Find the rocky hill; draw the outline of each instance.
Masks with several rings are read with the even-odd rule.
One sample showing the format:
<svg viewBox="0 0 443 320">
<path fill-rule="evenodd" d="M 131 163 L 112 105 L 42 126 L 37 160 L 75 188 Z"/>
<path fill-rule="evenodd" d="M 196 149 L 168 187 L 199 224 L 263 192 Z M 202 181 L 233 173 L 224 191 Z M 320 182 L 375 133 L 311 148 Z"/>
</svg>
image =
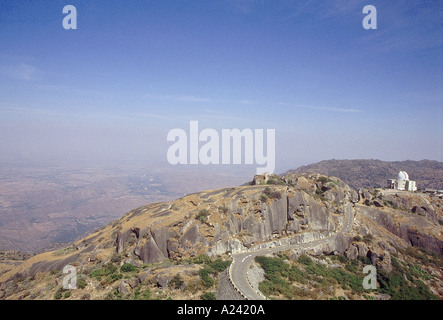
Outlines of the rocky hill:
<svg viewBox="0 0 443 320">
<path fill-rule="evenodd" d="M 411 180 L 417 181 L 418 188 L 423 190 L 426 188 L 439 189 L 443 189 L 443 162 L 427 160 L 415 161 L 410 160 L 404 161 L 389 162 L 378 160 L 369 160 L 365 159 L 357 160 L 337 160 L 333 159 L 323 161 L 305 166 L 302 166 L 294 170 L 290 170 L 285 174 L 293 173 L 297 174 L 304 173 L 317 173 L 329 176 L 334 176 L 341 179 L 354 189 L 376 187 L 386 187 L 386 183 L 388 179 L 396 178 L 399 171 L 407 171 Z"/>
<path fill-rule="evenodd" d="M 396 294 L 400 288 L 406 297 L 442 299 L 443 295 L 443 229 L 442 225 L 443 201 L 432 195 L 371 189 L 354 190 L 338 178 L 316 174 L 288 174 L 281 176 L 256 176 L 250 185 L 195 193 L 173 201 L 150 204 L 131 211 L 112 223 L 65 248 L 36 255 L 19 264 L 5 269 L 0 276 L 0 299 L 11 299 L 238 299 L 242 298 L 231 281 L 228 270 L 235 255 L 250 250 L 292 244 L 291 248 L 268 259 L 282 269 L 278 276 L 269 276 L 258 283 L 258 287 L 269 297 L 287 299 L 325 299 L 342 298 L 357 299 L 402 298 Z M 377 279 L 380 288 L 369 292 L 361 289 L 364 264 L 374 265 L 379 271 Z M 76 270 L 77 289 L 65 289 L 63 282 L 67 276 L 62 270 L 68 264 Z M 264 259 L 258 259 L 253 270 L 272 272 Z M 321 245 L 309 248 L 304 245 L 318 239 L 324 239 Z M 351 217 L 349 229 L 343 232 L 345 216 Z M 307 283 L 296 275 L 304 274 Z M 284 275 L 286 281 L 276 281 Z"/>
</svg>

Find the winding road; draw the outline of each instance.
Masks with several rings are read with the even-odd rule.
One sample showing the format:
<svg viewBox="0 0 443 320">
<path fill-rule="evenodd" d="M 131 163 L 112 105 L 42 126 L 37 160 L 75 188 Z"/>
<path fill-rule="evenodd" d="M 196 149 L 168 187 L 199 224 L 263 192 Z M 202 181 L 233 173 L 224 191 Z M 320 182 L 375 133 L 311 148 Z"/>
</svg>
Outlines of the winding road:
<svg viewBox="0 0 443 320">
<path fill-rule="evenodd" d="M 352 230 L 354 215 L 354 209 L 350 207 L 350 210 L 345 210 L 344 219 L 341 229 L 336 233 L 331 236 L 305 243 L 299 244 L 283 245 L 269 248 L 254 250 L 232 254 L 233 260 L 231 265 L 229 274 L 231 281 L 236 289 L 248 300 L 262 300 L 267 298 L 252 288 L 247 279 L 247 271 L 250 265 L 256 256 L 260 256 L 272 253 L 294 249 L 307 249 L 327 242 L 334 238 L 339 234 L 343 234 Z"/>
</svg>

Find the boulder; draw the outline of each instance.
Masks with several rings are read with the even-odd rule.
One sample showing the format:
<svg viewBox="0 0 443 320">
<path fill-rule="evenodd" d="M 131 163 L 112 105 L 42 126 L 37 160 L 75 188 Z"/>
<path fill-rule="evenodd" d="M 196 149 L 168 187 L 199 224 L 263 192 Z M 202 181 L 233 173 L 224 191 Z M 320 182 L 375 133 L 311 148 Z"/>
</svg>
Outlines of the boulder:
<svg viewBox="0 0 443 320">
<path fill-rule="evenodd" d="M 373 201 L 373 205 L 375 205 L 377 207 L 383 207 L 384 205 L 381 200 L 377 200 L 379 199 Z"/>
<path fill-rule="evenodd" d="M 359 188 L 358 193 L 362 199 L 369 199 L 369 201 L 372 197 L 372 196 L 367 189 L 360 189 Z"/>
<path fill-rule="evenodd" d="M 187 249 L 194 247 L 197 244 L 201 244 L 205 239 L 199 232 L 198 226 L 199 225 L 195 224 L 187 230 L 183 235 L 180 240 L 180 247 Z"/>
<path fill-rule="evenodd" d="M 232 253 L 240 252 L 245 250 L 246 248 L 239 239 L 230 239 L 229 240 L 219 241 L 215 246 L 211 247 L 208 251 L 208 255 L 213 256 L 211 255 L 216 255 L 223 254 L 230 251 Z"/>
<path fill-rule="evenodd" d="M 130 229 L 123 232 L 119 232 L 117 233 L 116 242 L 116 249 L 118 253 L 123 253 L 124 251 L 125 245 L 127 241 L 131 235 L 132 233 L 132 229 L 131 231 Z"/>
<path fill-rule="evenodd" d="M 163 272 L 161 272 L 157 274 L 156 279 L 157 284 L 160 288 L 164 288 L 164 289 L 168 288 L 168 285 L 172 277 L 169 273 Z"/>
<path fill-rule="evenodd" d="M 368 250 L 369 250 L 367 246 L 364 242 L 360 242 L 356 243 L 357 248 L 359 257 L 363 257 L 367 256 Z"/>
<path fill-rule="evenodd" d="M 334 236 L 330 237 L 326 242 L 326 243 L 323 247 L 323 253 L 328 254 L 344 254 L 344 253 L 347 249 L 352 241 L 352 237 L 344 235 L 345 234 L 339 233 Z"/>
<path fill-rule="evenodd" d="M 381 293 L 377 294 L 376 293 L 375 300 L 390 300 L 391 298 L 391 296 L 387 294 Z"/>
<path fill-rule="evenodd" d="M 251 183 L 249 184 L 254 185 L 265 185 L 269 179 L 269 175 L 265 173 L 266 174 L 255 175 Z"/>
<path fill-rule="evenodd" d="M 443 255 L 443 241 L 434 236 L 430 234 L 428 234 L 412 228 L 409 228 L 407 237 L 410 242 L 412 246 L 416 246 L 424 248 L 440 255 Z"/>
<path fill-rule="evenodd" d="M 269 229 L 270 234 L 280 234 L 282 230 L 286 229 L 287 217 L 287 203 L 286 194 L 282 194 L 281 199 L 275 199 L 270 205 L 267 209 L 270 231 Z"/>
<path fill-rule="evenodd" d="M 120 293 L 124 293 L 122 294 L 129 293 L 131 288 L 127 282 L 127 280 L 121 280 L 119 284 L 117 290 Z"/>
<path fill-rule="evenodd" d="M 358 250 L 356 246 L 355 245 L 351 245 L 344 253 L 346 257 L 350 260 L 355 260 L 358 256 Z"/>
<path fill-rule="evenodd" d="M 137 287 L 140 283 L 139 279 L 137 277 L 133 277 L 133 278 L 127 280 L 127 284 L 133 289 Z"/>
<path fill-rule="evenodd" d="M 146 269 L 144 270 L 140 272 L 139 272 L 138 276 L 137 280 L 138 278 L 139 283 L 142 283 L 146 281 L 151 274 L 152 276 L 152 270 L 150 269 Z"/>
<path fill-rule="evenodd" d="M 158 262 L 163 260 L 168 257 L 166 256 L 165 256 L 157 245 L 155 241 L 151 236 L 146 242 L 145 244 L 141 246 L 139 250 L 139 254 L 138 254 L 141 260 L 145 263 L 153 263 Z"/>
<path fill-rule="evenodd" d="M 152 237 L 160 250 L 162 252 L 163 256 L 168 257 L 168 251 L 167 249 L 168 243 L 167 243 L 171 236 L 171 234 L 168 227 L 161 227 L 154 229 L 151 231 Z"/>
<path fill-rule="evenodd" d="M 121 265 L 123 265 L 125 263 L 131 264 L 135 266 L 136 267 L 142 267 L 143 263 L 144 262 L 139 259 L 138 260 L 135 256 L 135 258 L 129 258 L 124 261 L 124 263 L 122 260 Z"/>
</svg>

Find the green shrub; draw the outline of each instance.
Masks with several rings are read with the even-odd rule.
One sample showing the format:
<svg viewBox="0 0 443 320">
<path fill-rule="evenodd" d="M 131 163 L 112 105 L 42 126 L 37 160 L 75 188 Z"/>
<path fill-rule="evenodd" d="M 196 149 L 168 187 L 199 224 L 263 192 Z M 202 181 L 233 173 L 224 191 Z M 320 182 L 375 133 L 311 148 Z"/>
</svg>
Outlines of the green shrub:
<svg viewBox="0 0 443 320">
<path fill-rule="evenodd" d="M 54 295 L 54 299 L 58 300 L 62 299 L 62 294 L 61 290 L 58 290 Z"/>
<path fill-rule="evenodd" d="M 380 291 L 391 296 L 391 299 L 396 300 L 431 300 L 438 299 L 438 297 L 432 293 L 426 284 L 421 279 L 428 280 L 433 279 L 430 275 L 420 267 L 420 264 L 402 263 L 394 257 L 391 257 L 391 263 L 393 270 L 389 273 L 383 270 L 379 270 L 377 273 L 377 280 L 380 286 Z M 430 265 L 432 261 L 426 261 L 429 263 L 423 263 L 432 255 L 427 255 L 425 250 L 421 248 L 408 248 L 407 251 L 413 258 L 418 259 L 421 263 L 421 265 Z"/>
<path fill-rule="evenodd" d="M 210 292 L 206 292 L 201 295 L 201 299 L 204 300 L 216 300 L 216 297 L 214 293 Z"/>
<path fill-rule="evenodd" d="M 389 273 L 381 271 L 377 273 L 377 279 L 380 285 L 380 290 L 385 293 L 390 295 L 392 300 L 422 300 L 439 299 L 435 295 L 431 293 L 429 289 L 421 280 L 417 280 L 411 277 L 412 284 L 409 284 L 407 280 L 402 276 L 404 275 L 397 271 L 393 271 Z"/>
<path fill-rule="evenodd" d="M 122 279 L 122 274 L 113 273 L 109 275 L 107 279 L 110 281 L 106 281 L 111 283 L 116 281 Z"/>
<path fill-rule="evenodd" d="M 130 272 L 137 271 L 138 269 L 137 267 L 129 263 L 124 263 L 121 267 L 121 269 L 120 267 L 121 272 Z"/>
<path fill-rule="evenodd" d="M 109 263 L 100 268 L 96 269 L 91 272 L 90 276 L 93 277 L 99 278 L 100 277 L 109 275 L 114 273 L 117 269 L 113 264 Z"/>
<path fill-rule="evenodd" d="M 219 258 L 218 259 L 210 263 L 209 262 L 209 267 L 213 269 L 216 272 L 221 272 L 225 270 L 231 263 L 231 261 L 225 261 Z"/>
<path fill-rule="evenodd" d="M 304 265 L 308 266 L 313 264 L 313 260 L 308 256 L 305 254 L 303 254 L 296 260 L 300 263 Z"/>
<path fill-rule="evenodd" d="M 195 218 L 201 222 L 201 223 L 205 223 L 207 220 L 210 214 L 210 213 L 207 209 L 203 209 L 199 211 Z"/>
<path fill-rule="evenodd" d="M 208 255 L 204 254 L 199 256 L 195 258 L 192 258 L 191 260 L 192 262 L 190 263 L 201 264 L 209 264 L 211 262 L 211 258 Z"/>
<path fill-rule="evenodd" d="M 363 257 L 359 257 L 359 259 L 363 265 L 368 265 L 372 264 L 371 259 L 366 256 L 361 256 Z"/>
<path fill-rule="evenodd" d="M 256 262 L 258 262 L 265 272 L 267 274 L 273 275 L 274 274 L 279 273 L 280 275 L 287 276 L 289 273 L 289 264 L 285 263 L 283 258 L 275 258 L 262 256 L 258 256 L 254 258 Z"/>
<path fill-rule="evenodd" d="M 262 267 L 265 272 L 265 280 L 259 283 L 259 289 L 263 294 L 267 296 L 276 295 L 283 295 L 288 298 L 292 299 L 294 296 L 294 291 L 289 282 L 287 278 L 294 279 L 299 279 L 301 275 L 301 271 L 295 267 L 291 267 L 285 262 L 285 258 L 281 257 L 272 257 L 258 256 L 254 259 Z"/>
<path fill-rule="evenodd" d="M 345 267 L 346 269 L 347 270 L 353 273 L 357 273 L 358 272 L 358 268 L 360 264 L 359 260 L 355 259 L 356 260 L 352 260 L 348 261 Z"/>
<path fill-rule="evenodd" d="M 149 288 L 148 288 L 143 292 L 144 293 L 140 295 L 140 298 L 144 300 L 149 300 L 151 297 L 151 293 Z"/>
<path fill-rule="evenodd" d="M 77 287 L 80 289 L 84 289 L 87 285 L 87 283 L 83 277 L 79 277 L 77 281 Z"/>
<path fill-rule="evenodd" d="M 321 264 L 317 263 L 314 263 L 311 259 L 312 263 L 308 264 L 305 268 L 309 275 L 310 274 L 324 277 L 327 276 L 328 276 L 329 269 L 325 266 Z"/>
<path fill-rule="evenodd" d="M 421 264 L 429 266 L 440 267 L 443 265 L 443 256 L 435 253 L 424 248 L 416 247 L 410 247 L 405 250 L 407 254 L 416 259 L 420 261 Z"/>
<path fill-rule="evenodd" d="M 265 280 L 259 283 L 259 289 L 264 295 L 269 296 L 273 295 L 276 296 L 281 295 L 285 296 L 290 299 L 294 298 L 294 293 L 292 288 L 287 280 L 277 274 L 265 274 Z"/>
<path fill-rule="evenodd" d="M 295 282 L 301 283 L 305 283 L 306 281 L 306 274 L 296 266 L 292 266 L 289 271 L 289 280 Z"/>
<path fill-rule="evenodd" d="M 208 267 L 206 267 L 202 269 L 198 273 L 203 283 L 206 288 L 211 288 L 214 283 L 214 279 L 211 277 L 212 269 Z"/>
<path fill-rule="evenodd" d="M 220 258 L 219 258 L 212 262 L 208 256 L 202 256 L 201 258 L 204 262 L 205 266 L 199 271 L 199 275 L 205 287 L 208 288 L 212 287 L 214 283 L 215 282 L 213 277 L 217 275 L 218 273 L 224 271 L 231 263 L 230 259 L 225 261 Z"/>
<path fill-rule="evenodd" d="M 303 254 L 297 259 L 296 263 L 288 264 L 285 257 L 265 257 L 261 256 L 254 258 L 265 271 L 265 280 L 258 285 L 263 295 L 281 297 L 292 299 L 314 294 L 337 285 L 358 295 L 365 295 L 366 300 L 369 297 L 363 286 L 362 282 L 365 276 L 362 272 L 362 266 L 372 264 L 368 256 L 353 260 L 349 260 L 343 255 L 329 257 L 341 263 L 342 267 L 329 267 L 321 263 L 316 263 L 310 256 Z M 409 248 L 405 250 L 397 249 L 405 257 L 405 261 L 398 259 L 399 255 L 391 254 L 391 260 L 392 272 L 386 272 L 383 268 L 377 269 L 377 276 L 378 288 L 375 292 L 388 294 L 394 300 L 418 300 L 439 299 L 436 295 L 432 293 L 425 281 L 435 278 L 422 266 L 441 266 L 442 258 L 422 248 Z M 295 283 L 309 284 L 314 290 L 307 291 L 293 285 Z M 372 241 L 372 236 L 366 236 L 364 241 Z"/>
<path fill-rule="evenodd" d="M 106 300 L 122 300 L 122 294 L 117 291 L 119 290 L 115 289 L 113 291 L 109 292 L 105 299 Z"/>
<path fill-rule="evenodd" d="M 114 282 L 122 278 L 122 275 L 118 273 L 117 267 L 115 267 L 112 263 L 108 263 L 100 268 L 93 270 L 90 274 L 91 277 L 95 277 L 98 280 L 103 284 L 109 284 Z"/>
</svg>

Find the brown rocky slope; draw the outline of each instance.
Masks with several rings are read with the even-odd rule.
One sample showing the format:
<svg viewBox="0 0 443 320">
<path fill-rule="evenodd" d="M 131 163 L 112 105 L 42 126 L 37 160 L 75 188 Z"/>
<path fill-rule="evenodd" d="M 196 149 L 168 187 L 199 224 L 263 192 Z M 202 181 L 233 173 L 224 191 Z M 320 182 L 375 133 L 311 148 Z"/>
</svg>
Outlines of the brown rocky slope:
<svg viewBox="0 0 443 320">
<path fill-rule="evenodd" d="M 425 190 L 426 188 L 439 189 L 443 189 L 443 162 L 428 160 L 415 161 L 411 160 L 393 162 L 370 159 L 340 160 L 336 159 L 331 159 L 300 167 L 294 170 L 290 170 L 285 174 L 293 173 L 297 174 L 306 173 L 317 173 L 325 175 L 338 177 L 354 189 L 377 187 L 385 187 L 388 179 L 392 179 L 396 178 L 399 171 L 407 171 L 411 180 L 416 180 L 418 189 Z"/>
<path fill-rule="evenodd" d="M 326 246 L 309 253 L 314 256 L 331 255 L 344 255 L 350 260 L 363 256 L 369 258 L 372 264 L 388 272 L 392 270 L 391 257 L 411 247 L 422 247 L 428 254 L 440 257 L 443 253 L 442 200 L 426 194 L 397 192 L 376 189 L 355 191 L 338 178 L 312 174 L 297 175 L 290 174 L 282 176 L 258 176 L 247 186 L 206 191 L 188 195 L 174 201 L 150 204 L 131 211 L 112 223 L 63 249 L 36 255 L 0 275 L 0 299 L 65 299 L 158 298 L 189 299 L 221 297 L 225 296 L 221 291 L 231 290 L 221 275 L 231 261 L 230 254 L 244 251 L 257 244 L 298 236 L 317 234 L 324 237 L 337 232 L 342 226 L 344 212 L 352 212 L 354 219 L 352 231 Z M 443 296 L 443 266 L 432 266 L 428 271 L 435 275 L 426 284 L 437 298 Z M 68 263 L 76 268 L 79 286 L 74 290 L 63 290 L 62 282 L 66 275 L 61 272 Z M 370 237 L 371 241 L 362 241 Z"/>
</svg>

